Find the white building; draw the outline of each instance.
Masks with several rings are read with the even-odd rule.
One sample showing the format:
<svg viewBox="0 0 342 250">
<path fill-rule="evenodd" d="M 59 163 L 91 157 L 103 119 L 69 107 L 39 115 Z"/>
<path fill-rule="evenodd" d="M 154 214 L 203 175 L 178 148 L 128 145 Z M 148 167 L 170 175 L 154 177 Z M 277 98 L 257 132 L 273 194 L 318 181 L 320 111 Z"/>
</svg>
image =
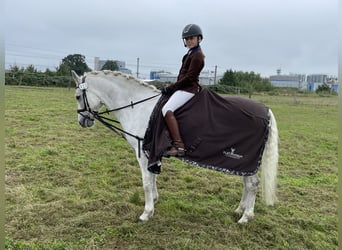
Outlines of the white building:
<svg viewBox="0 0 342 250">
<path fill-rule="evenodd" d="M 162 70 L 158 70 L 160 71 L 151 71 L 150 74 L 150 79 L 153 80 L 157 80 L 161 82 L 169 82 L 173 83 L 177 81 L 177 79 L 178 75 Z M 205 70 L 201 72 L 199 79 L 200 84 L 207 85 L 211 85 L 215 83 L 215 79 L 216 81 L 216 83 L 223 77 L 221 76 L 216 76 L 216 79 L 215 78 L 214 72 L 212 72 L 208 70 Z"/>
<path fill-rule="evenodd" d="M 311 92 L 315 92 L 319 86 L 324 84 L 325 82 L 327 85 L 328 79 L 328 75 L 322 74 L 312 74 L 307 76 L 307 90 Z"/>
<path fill-rule="evenodd" d="M 337 78 L 333 76 L 329 76 L 325 74 L 309 74 L 311 75 L 298 74 L 280 75 L 281 70 L 277 70 L 277 75 L 270 76 L 269 80 L 273 86 L 280 87 L 291 87 L 306 90 L 310 92 L 315 92 L 319 86 L 323 85 L 324 84 L 328 84 L 332 90 L 333 91 L 338 92 L 338 82 Z"/>
<path fill-rule="evenodd" d="M 306 76 L 303 74 L 297 74 L 283 75 L 280 74 L 276 75 L 271 75 L 269 79 L 272 85 L 278 87 L 290 87 L 302 89 L 306 89 Z"/>
</svg>

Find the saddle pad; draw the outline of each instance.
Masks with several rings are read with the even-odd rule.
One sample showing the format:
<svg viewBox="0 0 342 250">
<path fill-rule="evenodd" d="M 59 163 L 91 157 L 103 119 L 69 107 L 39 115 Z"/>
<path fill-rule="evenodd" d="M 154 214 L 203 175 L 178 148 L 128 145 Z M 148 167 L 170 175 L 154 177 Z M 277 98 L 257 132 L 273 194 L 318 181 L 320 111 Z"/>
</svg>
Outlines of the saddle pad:
<svg viewBox="0 0 342 250">
<path fill-rule="evenodd" d="M 231 174 L 246 176 L 256 174 L 260 165 L 264 147 L 268 137 L 269 121 L 268 108 L 264 105 L 248 99 L 240 97 L 222 97 L 209 89 L 204 88 L 183 106 L 174 112 L 178 121 L 181 135 L 187 151 L 185 156 L 178 159 L 202 167 Z M 143 150 L 148 159 L 148 166 L 159 164 L 162 160 L 163 154 L 168 148 L 172 146 L 172 141 L 162 115 L 161 109 L 168 99 L 168 97 L 163 95 L 159 100 L 152 113 L 149 122 L 144 138 L 143 145 Z"/>
</svg>

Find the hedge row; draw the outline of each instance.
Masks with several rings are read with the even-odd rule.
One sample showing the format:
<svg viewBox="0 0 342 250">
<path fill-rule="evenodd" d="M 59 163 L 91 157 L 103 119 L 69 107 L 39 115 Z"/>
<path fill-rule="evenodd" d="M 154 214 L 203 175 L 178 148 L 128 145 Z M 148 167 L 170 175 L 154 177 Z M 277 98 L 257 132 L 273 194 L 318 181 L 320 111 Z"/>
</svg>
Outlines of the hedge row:
<svg viewBox="0 0 342 250">
<path fill-rule="evenodd" d="M 75 85 L 74 81 L 71 76 L 51 76 L 41 73 L 27 74 L 29 73 L 5 73 L 5 84 L 8 85 L 12 85 L 33 86 L 58 87 L 74 87 Z"/>
</svg>

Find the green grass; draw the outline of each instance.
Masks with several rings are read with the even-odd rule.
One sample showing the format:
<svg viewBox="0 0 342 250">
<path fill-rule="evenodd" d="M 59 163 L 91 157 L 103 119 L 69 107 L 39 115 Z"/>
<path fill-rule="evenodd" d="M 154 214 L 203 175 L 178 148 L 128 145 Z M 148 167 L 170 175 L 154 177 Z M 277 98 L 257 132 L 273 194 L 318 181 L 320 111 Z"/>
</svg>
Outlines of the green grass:
<svg viewBox="0 0 342 250">
<path fill-rule="evenodd" d="M 241 177 L 228 175 L 192 166 L 173 159 L 165 160 L 158 181 L 160 198 L 153 218 L 145 223 L 134 223 L 143 210 L 144 200 L 140 171 L 133 152 L 126 142 L 100 124 L 88 129 L 80 128 L 77 123 L 76 104 L 73 90 L 52 88 L 30 88 L 6 87 L 5 134 L 6 194 L 6 249 L 13 249 L 297 249 L 337 249 L 337 97 L 299 96 L 252 96 L 271 107 L 277 119 L 280 135 L 280 154 L 278 195 L 279 203 L 274 207 L 267 207 L 261 200 L 259 191 L 256 204 L 254 221 L 246 225 L 237 224 L 238 216 L 233 212 L 238 205 L 242 190 Z"/>
</svg>

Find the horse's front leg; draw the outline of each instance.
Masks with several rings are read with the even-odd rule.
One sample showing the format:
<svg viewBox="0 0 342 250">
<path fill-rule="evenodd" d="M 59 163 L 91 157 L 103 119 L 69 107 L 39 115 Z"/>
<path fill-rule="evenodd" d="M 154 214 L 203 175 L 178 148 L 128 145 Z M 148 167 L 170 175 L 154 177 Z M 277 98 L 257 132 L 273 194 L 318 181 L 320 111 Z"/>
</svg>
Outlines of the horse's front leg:
<svg viewBox="0 0 342 250">
<path fill-rule="evenodd" d="M 153 183 L 152 192 L 154 204 L 157 203 L 159 196 L 157 188 L 157 181 L 156 183 L 157 176 L 156 174 L 152 174 L 152 185 Z"/>
<path fill-rule="evenodd" d="M 146 221 L 153 216 L 154 210 L 154 202 L 158 199 L 158 195 L 156 183 L 156 178 L 154 174 L 150 173 L 147 169 L 147 159 L 145 156 L 141 156 L 138 160 L 140 167 L 142 175 L 142 181 L 144 190 L 145 202 L 144 211 L 142 215 L 139 218 L 140 221 Z"/>
</svg>

